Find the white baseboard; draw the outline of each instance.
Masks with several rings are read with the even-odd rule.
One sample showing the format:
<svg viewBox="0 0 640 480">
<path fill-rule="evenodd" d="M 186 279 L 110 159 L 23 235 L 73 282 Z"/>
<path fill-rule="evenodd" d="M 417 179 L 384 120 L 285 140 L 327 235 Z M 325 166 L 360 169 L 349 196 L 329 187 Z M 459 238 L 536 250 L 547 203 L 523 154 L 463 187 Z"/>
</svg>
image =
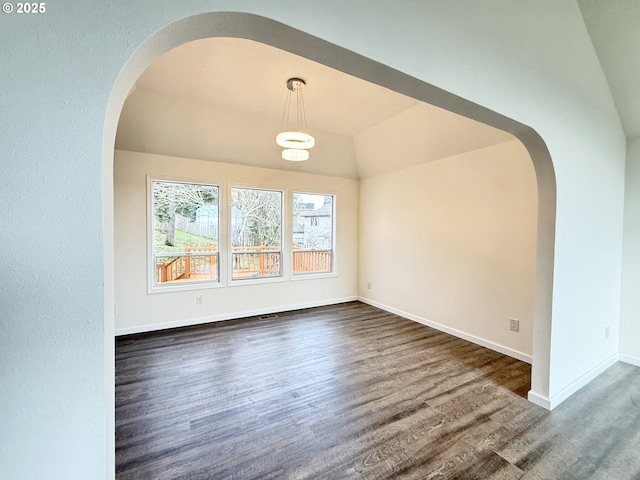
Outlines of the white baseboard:
<svg viewBox="0 0 640 480">
<path fill-rule="evenodd" d="M 533 391 L 529 391 L 528 398 L 531 402 L 550 410 L 552 410 L 589 383 L 619 360 L 619 354 L 616 353 L 604 361 L 588 372 L 583 375 L 556 394 L 548 398 Z"/>
<path fill-rule="evenodd" d="M 388 312 L 430 327 L 443 332 L 482 346 L 503 354 L 530 364 L 532 363 L 532 356 L 490 341 L 429 320 L 423 318 L 418 316 L 374 301 L 360 296 L 359 300 L 362 302 Z"/>
<path fill-rule="evenodd" d="M 619 354 L 619 361 L 640 367 L 640 358 L 622 354 Z"/>
<path fill-rule="evenodd" d="M 358 300 L 357 296 L 348 297 L 297 304 L 260 309 L 241 311 L 231 313 L 195 318 L 178 320 L 156 324 L 150 324 L 132 327 L 122 328 L 115 329 L 115 336 L 119 336 L 142 333 L 174 328 L 197 325 L 208 323 L 276 313 L 282 312 L 344 303 Z"/>
<path fill-rule="evenodd" d="M 530 402 L 535 404 L 546 409 L 547 410 L 551 410 L 551 402 L 548 397 L 537 393 L 532 390 L 530 390 L 527 397 Z"/>
</svg>

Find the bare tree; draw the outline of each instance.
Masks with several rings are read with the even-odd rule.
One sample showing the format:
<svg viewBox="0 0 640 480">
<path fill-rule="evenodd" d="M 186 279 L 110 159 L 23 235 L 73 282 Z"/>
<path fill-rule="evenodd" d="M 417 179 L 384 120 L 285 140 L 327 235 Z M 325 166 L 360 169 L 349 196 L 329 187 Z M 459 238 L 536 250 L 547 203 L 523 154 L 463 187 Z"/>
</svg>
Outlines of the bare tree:
<svg viewBox="0 0 640 480">
<path fill-rule="evenodd" d="M 155 218 L 166 225 L 166 235 L 165 244 L 171 246 L 175 245 L 175 217 L 177 212 L 188 218 L 195 219 L 197 209 L 207 204 L 218 204 L 218 187 L 207 185 L 190 184 L 184 183 L 153 181 L 153 194 L 154 214 Z"/>
<path fill-rule="evenodd" d="M 282 193 L 275 191 L 235 188 L 232 191 L 232 216 L 233 230 L 232 241 L 234 246 L 281 245 Z"/>
</svg>

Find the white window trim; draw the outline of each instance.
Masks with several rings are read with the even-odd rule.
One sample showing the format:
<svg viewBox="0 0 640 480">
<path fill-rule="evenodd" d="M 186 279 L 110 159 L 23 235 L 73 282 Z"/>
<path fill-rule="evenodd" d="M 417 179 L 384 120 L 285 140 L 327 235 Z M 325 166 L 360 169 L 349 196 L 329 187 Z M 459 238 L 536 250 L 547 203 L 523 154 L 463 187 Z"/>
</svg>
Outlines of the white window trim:
<svg viewBox="0 0 640 480">
<path fill-rule="evenodd" d="M 226 230 L 225 236 L 226 242 L 225 246 L 226 250 L 225 254 L 227 286 L 231 287 L 271 283 L 289 282 L 289 277 L 287 267 L 288 263 L 287 256 L 290 249 L 284 241 L 285 233 L 288 229 L 287 219 L 285 215 L 288 190 L 282 188 L 271 186 L 235 182 L 228 184 L 226 195 L 226 200 L 225 211 L 227 215 L 225 226 Z M 232 255 L 233 253 L 231 237 L 232 233 L 231 219 L 232 192 L 233 188 L 242 189 L 273 191 L 281 194 L 281 203 L 280 254 L 280 275 L 260 277 L 233 278 L 233 268 Z"/>
<path fill-rule="evenodd" d="M 293 189 L 270 185 L 262 185 L 253 183 L 223 182 L 210 181 L 200 178 L 161 175 L 157 174 L 146 174 L 147 186 L 146 197 L 147 205 L 146 220 L 147 242 L 147 294 L 155 294 L 254 285 L 332 278 L 338 277 L 339 252 L 337 248 L 338 230 L 337 221 L 338 193 L 326 190 L 318 191 Z M 203 280 L 179 284 L 156 285 L 156 273 L 154 260 L 152 182 L 159 181 L 217 186 L 219 194 L 218 209 L 219 218 L 218 241 L 218 281 Z M 231 194 L 232 188 L 275 191 L 282 195 L 281 214 L 281 275 L 272 277 L 232 278 L 231 243 Z M 309 272 L 293 274 L 293 194 L 329 195 L 333 197 L 332 234 L 332 272 Z"/>
<path fill-rule="evenodd" d="M 147 294 L 153 294 L 197 290 L 216 288 L 220 288 L 225 287 L 222 276 L 223 272 L 222 257 L 221 232 L 223 210 L 222 199 L 224 190 L 222 183 L 170 176 L 146 174 L 146 200 L 147 204 L 146 215 L 147 247 L 146 245 L 147 261 Z M 218 188 L 218 249 L 217 253 L 218 271 L 218 277 L 217 281 L 204 280 L 174 284 L 170 283 L 163 285 L 156 284 L 156 267 L 154 253 L 153 204 L 152 195 L 153 181 L 193 184 L 213 186 Z"/>
<path fill-rule="evenodd" d="M 289 277 L 291 281 L 305 280 L 338 277 L 337 266 L 338 265 L 337 241 L 338 234 L 337 229 L 337 210 L 338 196 L 336 192 L 326 191 L 312 191 L 292 190 L 288 196 L 290 216 L 288 214 L 290 226 L 288 233 L 290 241 L 288 242 L 290 250 L 288 254 L 289 272 Z M 292 247 L 293 241 L 293 194 L 310 195 L 333 196 L 332 209 L 332 270 L 329 272 L 315 272 L 293 273 L 293 251 Z"/>
</svg>

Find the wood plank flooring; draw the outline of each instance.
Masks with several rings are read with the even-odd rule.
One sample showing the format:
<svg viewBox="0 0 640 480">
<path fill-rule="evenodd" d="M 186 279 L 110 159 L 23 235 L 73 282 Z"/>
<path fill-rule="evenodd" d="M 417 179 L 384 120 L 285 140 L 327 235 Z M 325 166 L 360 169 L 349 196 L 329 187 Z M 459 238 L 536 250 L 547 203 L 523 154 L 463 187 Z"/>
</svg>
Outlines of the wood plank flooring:
<svg viewBox="0 0 640 480">
<path fill-rule="evenodd" d="M 116 343 L 116 479 L 483 479 L 640 479 L 640 368 L 618 363 L 551 413 L 524 400 L 530 381 L 530 365 L 363 304 L 353 303 L 282 313 L 276 318 L 251 318 L 119 338 Z"/>
</svg>

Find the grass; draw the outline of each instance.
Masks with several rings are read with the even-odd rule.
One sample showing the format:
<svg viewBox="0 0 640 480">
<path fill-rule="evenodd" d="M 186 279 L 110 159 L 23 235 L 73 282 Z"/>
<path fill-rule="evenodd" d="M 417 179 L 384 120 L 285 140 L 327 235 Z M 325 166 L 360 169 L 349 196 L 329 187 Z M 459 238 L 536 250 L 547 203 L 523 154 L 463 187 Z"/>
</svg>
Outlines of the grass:
<svg viewBox="0 0 640 480">
<path fill-rule="evenodd" d="M 165 245 L 166 236 L 167 235 L 157 230 L 154 231 L 154 248 L 156 252 L 183 252 L 187 244 L 192 247 L 201 247 L 208 246 L 212 244 L 216 245 L 217 243 L 212 239 L 195 235 L 176 229 L 175 232 L 175 242 L 173 246 Z"/>
</svg>

